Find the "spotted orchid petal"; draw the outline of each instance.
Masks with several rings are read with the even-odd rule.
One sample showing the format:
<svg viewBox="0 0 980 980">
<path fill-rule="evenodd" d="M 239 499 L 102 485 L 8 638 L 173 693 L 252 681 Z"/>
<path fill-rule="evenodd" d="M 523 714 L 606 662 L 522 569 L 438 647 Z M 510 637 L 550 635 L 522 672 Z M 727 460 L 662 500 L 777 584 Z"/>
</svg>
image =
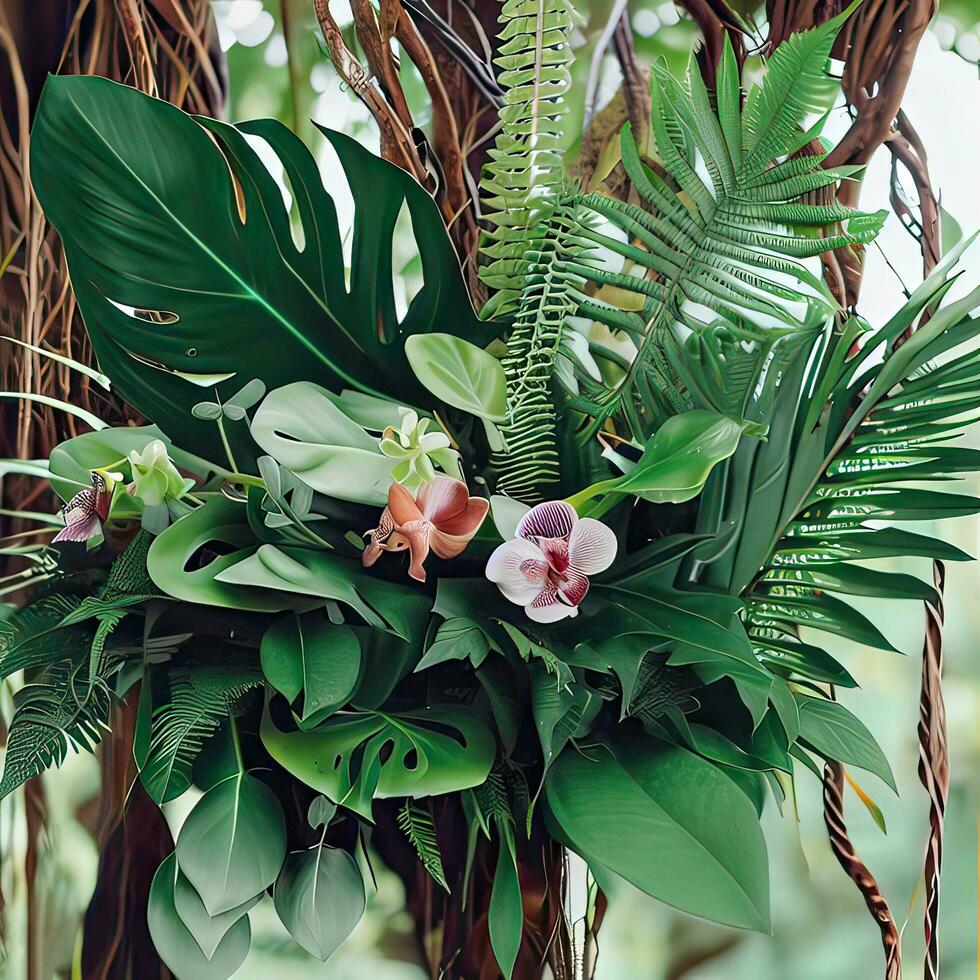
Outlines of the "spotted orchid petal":
<svg viewBox="0 0 980 980">
<path fill-rule="evenodd" d="M 93 471 L 91 475 L 92 486 L 79 491 L 65 504 L 61 511 L 65 526 L 51 541 L 56 542 L 84 542 L 92 540 L 100 536 L 102 532 L 102 522 L 108 518 L 113 486 L 116 481 L 113 474 L 109 476 L 112 483 L 108 482 L 103 474 Z"/>
<path fill-rule="evenodd" d="M 557 622 L 563 619 L 577 616 L 578 610 L 577 605 L 570 605 L 561 601 L 557 590 L 553 586 L 549 587 L 541 591 L 533 602 L 525 607 L 525 612 L 530 620 L 541 623 L 550 623 Z"/>
</svg>

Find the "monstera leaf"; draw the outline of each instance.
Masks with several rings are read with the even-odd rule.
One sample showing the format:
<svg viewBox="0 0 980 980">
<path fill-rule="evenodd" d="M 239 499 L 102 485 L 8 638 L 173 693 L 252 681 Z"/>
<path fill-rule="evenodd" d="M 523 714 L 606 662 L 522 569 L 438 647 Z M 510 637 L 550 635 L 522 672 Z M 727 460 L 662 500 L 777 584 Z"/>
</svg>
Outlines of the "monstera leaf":
<svg viewBox="0 0 980 980">
<path fill-rule="evenodd" d="M 333 800 L 370 819 L 372 798 L 437 795 L 479 785 L 486 779 L 494 760 L 495 745 L 492 734 L 472 713 L 459 708 L 439 707 L 397 713 L 361 712 L 335 716 L 312 732 L 288 732 L 281 730 L 267 713 L 262 723 L 262 742 L 275 760 L 296 777 Z"/>
<path fill-rule="evenodd" d="M 348 289 L 337 210 L 322 183 L 313 157 L 298 138 L 276 120 L 259 120 L 236 126 L 186 115 L 171 105 L 100 77 L 50 77 L 42 96 L 32 134 L 32 178 L 47 217 L 63 237 L 74 288 L 101 365 L 123 396 L 183 447 L 219 459 L 217 424 L 189 414 L 201 400 L 224 401 L 251 379 L 260 377 L 270 389 L 298 380 L 315 381 L 330 389 L 389 394 L 407 404 L 426 405 L 432 400 L 403 357 L 405 337 L 453 326 L 454 333 L 483 347 L 495 331 L 476 319 L 438 209 L 425 190 L 403 171 L 369 153 L 347 135 L 324 130 L 345 171 L 356 206 Z M 424 281 L 402 317 L 395 310 L 391 239 L 400 213 L 408 209 Z M 281 162 L 290 186 L 302 234 L 302 248 L 295 243 L 282 193 L 248 140 L 265 139 Z M 238 441 L 245 440 L 244 426 L 233 426 Z"/>
</svg>

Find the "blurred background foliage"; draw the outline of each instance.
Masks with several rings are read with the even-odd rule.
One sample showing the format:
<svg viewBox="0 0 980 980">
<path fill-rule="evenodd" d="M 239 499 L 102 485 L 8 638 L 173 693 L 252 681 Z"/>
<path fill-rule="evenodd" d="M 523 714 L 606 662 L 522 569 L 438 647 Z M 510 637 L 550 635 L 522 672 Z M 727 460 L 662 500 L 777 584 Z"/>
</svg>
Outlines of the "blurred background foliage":
<svg viewBox="0 0 980 980">
<path fill-rule="evenodd" d="M 805 771 L 798 780 L 795 812 L 791 798 L 781 815 L 772 807 L 765 817 L 773 886 L 773 937 L 735 932 L 677 914 L 620 881 L 611 891 L 609 912 L 601 930 L 598 980 L 863 980 L 880 975 L 880 942 L 860 896 L 832 858 L 823 825 L 819 782 Z M 862 606 L 905 656 L 883 654 L 840 639 L 834 652 L 860 682 L 860 690 L 842 692 L 843 700 L 866 721 L 892 761 L 900 789 L 898 798 L 871 777 L 862 777 L 862 788 L 880 808 L 885 834 L 853 792 L 847 793 L 848 823 L 852 838 L 900 920 L 910 917 L 903 944 L 909 964 L 921 962 L 922 855 L 928 803 L 916 776 L 918 697 L 924 611 L 915 603 L 891 603 L 885 616 L 870 603 Z M 314 150 L 343 225 L 352 222 L 353 204 L 335 157 L 312 123 L 348 132 L 373 151 L 379 147 L 376 128 L 366 109 L 338 78 L 320 44 L 309 0 L 215 0 L 213 5 L 229 72 L 229 119 L 273 116 L 293 127 Z M 963 565 L 947 569 L 946 688 L 952 766 L 943 885 L 941 949 L 945 980 L 977 977 L 977 845 L 980 808 L 980 664 L 975 638 L 980 630 L 977 566 Z M 904 107 L 922 135 L 945 214 L 947 243 L 980 224 L 980 195 L 975 174 L 980 147 L 977 58 L 980 54 L 980 0 L 941 0 L 940 11 L 919 51 Z M 81 918 L 94 883 L 98 855 L 90 832 L 100 776 L 97 759 L 71 755 L 62 771 L 45 775 L 48 816 L 38 861 L 38 892 L 48 976 L 70 976 Z M 415 960 L 410 924 L 395 877 L 376 864 L 378 890 L 352 938 L 324 967 L 289 942 L 269 902 L 254 910 L 252 955 L 237 976 L 242 980 L 300 980 L 327 976 L 341 980 L 414 980 L 425 976 Z M 901 304 L 904 286 L 915 286 L 922 264 L 917 245 L 891 216 L 877 246 L 869 252 L 860 313 L 877 324 Z M 7 920 L 1 976 L 22 978 L 24 921 L 23 798 L 17 795 L 0 808 L 0 854 L 15 858 L 0 865 Z M 594 45 L 614 6 L 613 0 L 595 0 L 580 9 L 569 128 L 569 157 L 575 157 L 591 77 L 598 81 L 595 109 L 600 109 L 617 90 L 620 78 L 611 57 L 594 65 Z M 645 62 L 661 56 L 680 72 L 698 34 L 669 1 L 632 0 L 629 6 L 637 53 Z M 862 208 L 888 207 L 889 164 L 883 150 L 872 163 L 862 194 Z M 932 531 L 973 554 L 980 554 L 980 519 L 935 522 Z M 402 60 L 401 79 L 414 119 L 424 129 L 428 120 L 424 84 L 408 58 Z M 329 4 L 352 51 L 358 51 L 351 13 L 343 0 Z M 175 830 L 194 800 L 184 797 L 167 816 Z M 975 249 L 965 280 L 977 281 L 979 249 Z M 401 262 L 402 289 L 418 271 Z M 928 578 L 929 562 L 903 569 Z M 750 2 L 739 7 L 749 23 L 758 14 Z M 842 108 L 833 122 L 842 132 L 847 122 Z M 967 442 L 980 447 L 980 431 L 975 427 Z"/>
</svg>

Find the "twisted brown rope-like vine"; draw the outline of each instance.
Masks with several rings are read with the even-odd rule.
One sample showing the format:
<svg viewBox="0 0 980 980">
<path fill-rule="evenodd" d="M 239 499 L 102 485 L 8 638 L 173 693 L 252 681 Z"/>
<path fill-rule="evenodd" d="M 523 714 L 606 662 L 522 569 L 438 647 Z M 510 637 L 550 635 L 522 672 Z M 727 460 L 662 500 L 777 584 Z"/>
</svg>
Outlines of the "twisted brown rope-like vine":
<svg viewBox="0 0 980 980">
<path fill-rule="evenodd" d="M 926 946 L 924 973 L 925 980 L 937 980 L 939 975 L 938 926 L 940 898 L 940 880 L 943 851 L 943 826 L 949 783 L 949 761 L 942 682 L 943 657 L 942 634 L 944 620 L 943 593 L 945 570 L 942 562 L 936 561 L 934 565 L 935 586 L 939 597 L 935 603 L 926 603 L 927 623 L 922 662 L 922 679 L 920 696 L 919 745 L 919 778 L 930 796 L 929 829 L 925 861 L 925 902 L 924 927 Z"/>
<path fill-rule="evenodd" d="M 902 980 L 901 938 L 895 920 L 874 876 L 857 854 L 848 834 L 843 814 L 843 799 L 845 779 L 843 766 L 837 762 L 827 762 L 824 768 L 823 789 L 824 817 L 833 853 L 844 870 L 854 882 L 864 898 L 869 910 L 879 926 L 886 961 L 885 980 Z"/>
</svg>

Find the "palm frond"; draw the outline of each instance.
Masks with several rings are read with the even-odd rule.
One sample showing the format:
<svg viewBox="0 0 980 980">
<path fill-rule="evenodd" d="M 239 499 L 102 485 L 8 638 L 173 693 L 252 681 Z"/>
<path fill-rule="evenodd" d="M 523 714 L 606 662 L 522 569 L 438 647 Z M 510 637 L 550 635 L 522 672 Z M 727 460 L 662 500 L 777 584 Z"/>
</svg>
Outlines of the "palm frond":
<svg viewBox="0 0 980 980">
<path fill-rule="evenodd" d="M 980 412 L 980 351 L 974 345 L 980 322 L 970 315 L 980 304 L 980 291 L 934 311 L 928 322 L 900 347 L 895 342 L 923 312 L 936 306 L 951 286 L 949 262 L 916 291 L 904 308 L 880 329 L 868 335 L 857 354 L 850 353 L 867 330 L 856 320 L 822 338 L 808 359 L 800 358 L 776 393 L 772 426 L 766 443 L 745 442 L 706 488 L 698 530 L 705 534 L 725 528 L 723 545 L 686 566 L 701 585 L 746 597 L 745 622 L 756 656 L 778 672 L 820 682 L 847 683 L 850 679 L 823 649 L 800 639 L 801 627 L 844 636 L 887 651 L 893 647 L 876 625 L 845 600 L 852 595 L 937 602 L 935 588 L 911 575 L 864 567 L 867 559 L 921 556 L 943 561 L 966 560 L 971 556 L 937 538 L 890 525 L 980 513 L 980 497 L 910 483 L 949 483 L 980 466 L 980 451 L 944 445 Z"/>
</svg>

